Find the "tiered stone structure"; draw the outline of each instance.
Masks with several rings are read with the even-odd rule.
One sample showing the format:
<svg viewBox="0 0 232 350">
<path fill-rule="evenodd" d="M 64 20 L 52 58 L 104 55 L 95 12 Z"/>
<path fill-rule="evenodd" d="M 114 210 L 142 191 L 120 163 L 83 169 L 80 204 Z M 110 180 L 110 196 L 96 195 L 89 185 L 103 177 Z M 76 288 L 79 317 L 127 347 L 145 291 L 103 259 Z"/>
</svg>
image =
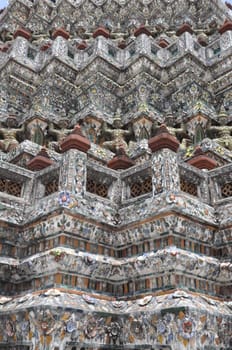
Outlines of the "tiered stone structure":
<svg viewBox="0 0 232 350">
<path fill-rule="evenodd" d="M 152 349 L 158 350 L 232 350 L 232 261 L 232 86 L 232 24 L 231 9 L 218 0 L 10 0 L 9 6 L 1 13 L 0 22 L 0 156 L 0 350 Z"/>
</svg>

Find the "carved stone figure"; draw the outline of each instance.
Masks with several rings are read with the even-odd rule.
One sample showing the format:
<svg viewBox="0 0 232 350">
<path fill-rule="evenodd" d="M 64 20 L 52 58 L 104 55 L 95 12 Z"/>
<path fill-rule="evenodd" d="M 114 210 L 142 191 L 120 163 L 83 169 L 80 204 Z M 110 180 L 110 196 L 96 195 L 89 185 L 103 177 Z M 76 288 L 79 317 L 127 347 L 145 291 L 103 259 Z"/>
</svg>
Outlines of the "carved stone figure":
<svg viewBox="0 0 232 350">
<path fill-rule="evenodd" d="M 6 29 L 3 29 L 0 33 L 0 38 L 2 42 L 8 42 L 13 40 L 13 33 Z"/>
<path fill-rule="evenodd" d="M 67 128 L 69 124 L 68 120 L 64 120 L 64 119 L 59 122 L 59 128 L 56 128 L 53 123 L 50 123 L 49 126 L 48 130 L 48 134 L 54 136 L 56 139 L 56 141 L 51 141 L 49 144 L 49 148 L 55 149 L 56 150 L 60 150 L 60 145 L 65 138 L 71 131 L 72 130 Z"/>
<path fill-rule="evenodd" d="M 46 41 L 49 41 L 50 37 L 50 34 L 45 32 L 40 32 L 34 31 L 32 34 L 32 43 L 35 44 L 40 44 Z"/>
<path fill-rule="evenodd" d="M 231 126 L 221 125 L 223 126 L 212 126 L 209 128 L 210 130 L 218 132 L 219 138 L 215 138 L 214 140 L 222 146 L 229 149 L 231 152 L 232 150 L 232 138 L 231 134 L 232 128 Z"/>
<path fill-rule="evenodd" d="M 103 132 L 106 136 L 108 134 L 110 135 L 112 140 L 103 142 L 103 146 L 116 153 L 118 153 L 120 149 L 122 149 L 126 152 L 128 148 L 127 142 L 125 141 L 125 137 L 130 134 L 130 131 L 126 130 L 122 128 L 122 123 L 121 119 L 120 110 L 118 109 L 113 122 L 113 128 L 111 129 L 106 126 L 106 124 L 104 124 L 103 128 Z"/>
<path fill-rule="evenodd" d="M 0 147 L 6 152 L 10 151 L 16 147 L 19 143 L 17 139 L 17 137 L 19 133 L 24 131 L 25 130 L 25 126 L 24 125 L 20 128 L 13 128 L 18 125 L 16 118 L 12 116 L 11 116 L 9 117 L 8 117 L 5 124 L 6 124 L 6 127 L 2 127 L 0 128 L 0 132 L 3 137 L 3 140 L 0 141 Z"/>
</svg>

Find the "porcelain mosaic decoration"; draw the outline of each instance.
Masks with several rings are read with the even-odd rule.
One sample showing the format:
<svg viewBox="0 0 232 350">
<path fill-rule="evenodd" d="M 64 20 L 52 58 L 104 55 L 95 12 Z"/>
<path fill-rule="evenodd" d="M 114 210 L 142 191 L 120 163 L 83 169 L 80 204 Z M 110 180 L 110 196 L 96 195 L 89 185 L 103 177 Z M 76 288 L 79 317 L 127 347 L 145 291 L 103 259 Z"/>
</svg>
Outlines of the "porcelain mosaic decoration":
<svg viewBox="0 0 232 350">
<path fill-rule="evenodd" d="M 232 342 L 232 84 L 232 6 L 219 0 L 26 0 L 10 0 L 8 6 L 0 14 L 0 350 L 101 350 L 105 349 L 184 350 L 232 350 Z"/>
</svg>

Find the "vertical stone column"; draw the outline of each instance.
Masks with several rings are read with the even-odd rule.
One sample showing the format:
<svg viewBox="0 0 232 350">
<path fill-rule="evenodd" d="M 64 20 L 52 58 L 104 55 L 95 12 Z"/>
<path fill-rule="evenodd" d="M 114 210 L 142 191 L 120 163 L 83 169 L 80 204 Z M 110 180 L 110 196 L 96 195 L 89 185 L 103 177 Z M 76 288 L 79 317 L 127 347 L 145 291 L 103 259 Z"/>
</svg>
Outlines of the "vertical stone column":
<svg viewBox="0 0 232 350">
<path fill-rule="evenodd" d="M 68 54 L 68 43 L 67 39 L 69 38 L 69 34 L 62 29 L 57 29 L 53 34 L 54 41 L 52 47 L 52 54 L 56 56 L 62 57 L 62 56 L 66 57 Z"/>
<path fill-rule="evenodd" d="M 139 35 L 136 40 L 136 45 L 140 53 L 149 54 L 151 53 L 151 42 L 149 36 L 143 33 Z"/>
<path fill-rule="evenodd" d="M 180 189 L 180 179 L 178 166 L 177 157 L 176 153 L 169 149 L 165 148 L 159 150 L 152 155 L 152 171 L 153 193 L 154 196 L 159 193 L 166 191 L 176 191 Z"/>
<path fill-rule="evenodd" d="M 98 36 L 95 40 L 95 46 L 96 54 L 102 54 L 100 53 L 104 54 L 108 54 L 108 43 L 106 38 L 102 36 Z"/>
<path fill-rule="evenodd" d="M 119 205 L 121 204 L 122 198 L 122 182 L 120 177 L 118 177 L 113 183 L 111 187 L 111 200 L 114 204 Z"/>
<path fill-rule="evenodd" d="M 35 178 L 33 175 L 32 178 L 27 180 L 24 184 L 23 189 L 23 195 L 24 199 L 30 203 L 34 202 L 35 198 L 35 193 L 34 189 L 35 183 Z"/>
<path fill-rule="evenodd" d="M 79 50 L 74 56 L 74 63 L 75 63 L 77 67 L 81 67 L 81 65 L 85 63 L 87 61 L 88 57 L 88 53 L 84 51 L 84 46 L 85 45 L 81 46 L 80 44 L 80 47 L 83 47 L 83 48 L 78 48 Z"/>
<path fill-rule="evenodd" d="M 8 92 L 7 83 L 6 81 L 2 79 L 1 84 L 2 84 L 0 90 L 0 112 L 2 116 L 8 116 Z"/>
<path fill-rule="evenodd" d="M 206 172 L 204 177 L 201 179 L 200 188 L 200 195 L 202 200 L 206 203 L 210 203 L 210 184 L 208 178 L 207 172 Z"/>
<path fill-rule="evenodd" d="M 87 154 L 76 149 L 71 149 L 66 152 L 63 155 L 60 173 L 59 182 L 59 187 L 60 191 L 66 191 L 75 195 L 79 197 L 83 197 L 85 191 L 86 185 L 86 180 L 87 170 L 86 166 L 87 158 Z"/>
<path fill-rule="evenodd" d="M 10 57 L 17 58 L 23 58 L 27 57 L 28 49 L 28 40 L 25 38 L 21 36 L 17 36 L 19 37 L 16 37 L 13 43 L 13 45 L 10 53 Z"/>
<path fill-rule="evenodd" d="M 153 153 L 152 158 L 152 169 L 153 191 L 153 195 L 166 191 L 178 191 L 180 188 L 180 182 L 178 164 L 177 154 L 176 153 L 179 147 L 179 141 L 172 135 L 169 132 L 165 125 L 161 125 L 157 131 L 157 135 L 149 140 L 148 144 Z"/>
<path fill-rule="evenodd" d="M 224 51 L 230 48 L 232 44 L 232 21 L 228 20 L 225 20 L 224 24 L 218 30 L 221 35 L 220 40 L 220 47 L 222 51 Z"/>
<path fill-rule="evenodd" d="M 215 206 L 215 202 L 221 199 L 221 189 L 220 180 L 223 178 L 217 168 L 214 172 L 211 172 L 208 181 L 208 187 L 209 191 L 210 203 Z"/>
<path fill-rule="evenodd" d="M 223 33 L 220 38 L 220 47 L 222 51 L 224 51 L 228 49 L 232 46 L 232 29 L 230 30 L 228 30 Z"/>
<path fill-rule="evenodd" d="M 189 32 L 186 32 L 182 33 L 180 37 L 180 41 L 182 42 L 182 45 L 184 49 L 184 50 L 188 51 L 186 50 L 193 51 L 194 49 L 194 40 L 192 34 L 189 33 Z"/>
</svg>

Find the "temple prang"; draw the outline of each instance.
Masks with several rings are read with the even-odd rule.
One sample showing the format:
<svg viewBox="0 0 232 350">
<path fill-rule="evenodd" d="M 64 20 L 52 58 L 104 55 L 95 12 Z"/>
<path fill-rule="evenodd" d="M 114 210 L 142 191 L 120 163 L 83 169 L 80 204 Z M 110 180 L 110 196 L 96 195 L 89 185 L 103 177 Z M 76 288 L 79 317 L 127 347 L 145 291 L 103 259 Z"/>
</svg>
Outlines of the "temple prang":
<svg viewBox="0 0 232 350">
<path fill-rule="evenodd" d="M 230 4 L 215 0 L 9 0 L 9 5 L 0 12 L 0 350 L 232 350 L 232 84 L 232 13 Z"/>
</svg>

